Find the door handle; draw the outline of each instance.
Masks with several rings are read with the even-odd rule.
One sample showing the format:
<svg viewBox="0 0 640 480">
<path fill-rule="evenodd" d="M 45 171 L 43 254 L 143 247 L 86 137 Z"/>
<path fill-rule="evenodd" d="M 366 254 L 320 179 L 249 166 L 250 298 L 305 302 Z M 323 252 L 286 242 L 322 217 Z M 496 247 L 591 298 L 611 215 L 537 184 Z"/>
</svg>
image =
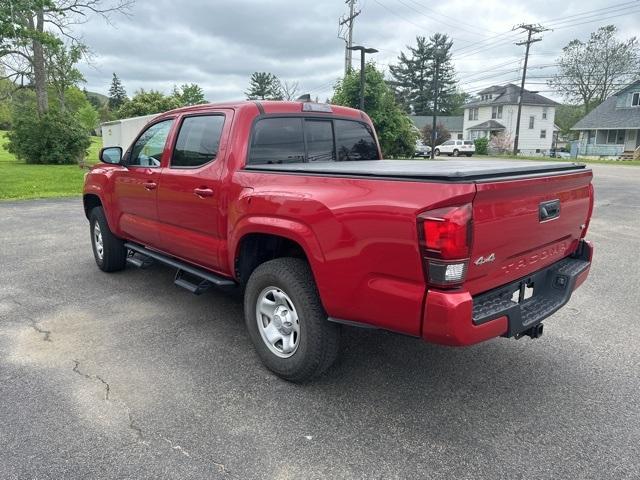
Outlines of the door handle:
<svg viewBox="0 0 640 480">
<path fill-rule="evenodd" d="M 144 185 L 145 189 L 149 190 L 153 190 L 156 189 L 157 185 L 157 183 L 153 182 L 145 182 Z"/>
<path fill-rule="evenodd" d="M 212 197 L 214 193 L 212 189 L 203 187 L 201 188 L 195 188 L 193 193 L 197 196 L 202 198 L 207 197 Z"/>
</svg>

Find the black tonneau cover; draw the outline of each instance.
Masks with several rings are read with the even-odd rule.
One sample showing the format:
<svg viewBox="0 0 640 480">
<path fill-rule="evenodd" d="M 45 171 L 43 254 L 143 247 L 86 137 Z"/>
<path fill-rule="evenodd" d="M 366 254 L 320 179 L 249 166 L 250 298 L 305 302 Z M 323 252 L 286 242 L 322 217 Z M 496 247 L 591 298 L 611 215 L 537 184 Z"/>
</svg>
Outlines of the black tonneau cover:
<svg viewBox="0 0 640 480">
<path fill-rule="evenodd" d="M 384 160 L 362 161 L 325 162 L 269 164 L 249 165 L 245 166 L 245 170 L 267 172 L 325 176 L 386 178 L 404 180 L 425 180 L 461 182 L 528 175 L 541 175 L 559 173 L 586 169 L 585 165 L 576 163 L 548 161 L 462 160 Z"/>
</svg>

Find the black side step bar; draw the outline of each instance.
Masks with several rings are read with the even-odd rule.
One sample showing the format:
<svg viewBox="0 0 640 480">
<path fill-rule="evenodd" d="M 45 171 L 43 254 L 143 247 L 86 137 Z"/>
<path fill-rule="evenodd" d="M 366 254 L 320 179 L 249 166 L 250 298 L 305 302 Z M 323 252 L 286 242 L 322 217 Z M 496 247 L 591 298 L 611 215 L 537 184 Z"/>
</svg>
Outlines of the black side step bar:
<svg viewBox="0 0 640 480">
<path fill-rule="evenodd" d="M 232 280 L 190 265 L 184 262 L 157 252 L 148 249 L 140 245 L 129 242 L 125 242 L 125 248 L 149 258 L 178 269 L 175 279 L 175 284 L 188 290 L 195 294 L 201 294 L 210 287 L 214 285 L 218 287 L 229 287 L 236 286 L 236 282 Z M 145 260 L 136 262 L 130 262 L 133 266 L 142 266 L 146 264 Z"/>
</svg>

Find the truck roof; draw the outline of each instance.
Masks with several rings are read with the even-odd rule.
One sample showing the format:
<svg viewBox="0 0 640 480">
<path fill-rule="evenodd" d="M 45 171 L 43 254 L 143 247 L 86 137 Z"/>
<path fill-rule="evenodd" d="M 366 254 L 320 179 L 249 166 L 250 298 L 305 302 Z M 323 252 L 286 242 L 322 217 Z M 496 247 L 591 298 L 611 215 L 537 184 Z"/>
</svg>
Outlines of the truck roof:
<svg viewBox="0 0 640 480">
<path fill-rule="evenodd" d="M 248 108 L 257 108 L 267 114 L 276 114 L 299 113 L 303 112 L 303 105 L 307 104 L 326 105 L 313 102 L 291 101 L 249 100 L 243 100 L 239 101 L 233 101 L 212 103 L 183 107 L 166 112 L 160 115 L 176 113 L 198 112 L 212 110 L 219 108 L 231 108 L 237 110 Z M 330 115 L 356 118 L 364 120 L 368 119 L 365 113 L 359 110 L 347 107 L 336 105 L 330 105 L 331 111 L 323 114 Z M 307 112 L 311 114 L 316 112 Z"/>
</svg>

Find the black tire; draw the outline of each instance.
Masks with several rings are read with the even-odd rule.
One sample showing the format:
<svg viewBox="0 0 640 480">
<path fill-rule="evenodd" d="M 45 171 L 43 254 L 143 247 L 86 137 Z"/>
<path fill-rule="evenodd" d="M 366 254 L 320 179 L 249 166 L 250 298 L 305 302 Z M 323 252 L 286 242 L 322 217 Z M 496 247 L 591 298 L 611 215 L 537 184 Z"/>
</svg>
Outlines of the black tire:
<svg viewBox="0 0 640 480">
<path fill-rule="evenodd" d="M 311 270 L 307 262 L 296 258 L 279 258 L 261 264 L 251 275 L 246 286 L 244 301 L 245 322 L 252 342 L 259 356 L 266 367 L 283 379 L 294 382 L 303 382 L 321 374 L 335 362 L 339 348 L 340 326 L 328 321 L 327 315 L 322 306 Z M 256 309 L 261 293 L 273 286 L 285 293 L 293 303 L 299 322 L 299 337 L 296 350 L 287 358 L 281 358 L 270 350 L 259 329 Z"/>
<path fill-rule="evenodd" d="M 472 153 L 467 153 L 466 156 L 468 157 L 472 157 Z"/>
<path fill-rule="evenodd" d="M 458 157 L 459 155 L 459 151 L 458 149 L 454 149 L 452 154 L 454 157 Z"/>
<path fill-rule="evenodd" d="M 127 253 L 123 241 L 115 236 L 110 230 L 102 207 L 96 207 L 92 209 L 89 217 L 90 223 L 90 234 L 93 252 L 96 263 L 101 270 L 105 272 L 113 272 L 123 270 L 126 265 L 126 257 Z M 102 238 L 103 248 L 102 257 L 98 252 L 95 232 L 97 224 Z"/>
<path fill-rule="evenodd" d="M 440 150 L 436 148 L 434 151 L 435 156 L 439 156 L 440 154 Z"/>
</svg>

